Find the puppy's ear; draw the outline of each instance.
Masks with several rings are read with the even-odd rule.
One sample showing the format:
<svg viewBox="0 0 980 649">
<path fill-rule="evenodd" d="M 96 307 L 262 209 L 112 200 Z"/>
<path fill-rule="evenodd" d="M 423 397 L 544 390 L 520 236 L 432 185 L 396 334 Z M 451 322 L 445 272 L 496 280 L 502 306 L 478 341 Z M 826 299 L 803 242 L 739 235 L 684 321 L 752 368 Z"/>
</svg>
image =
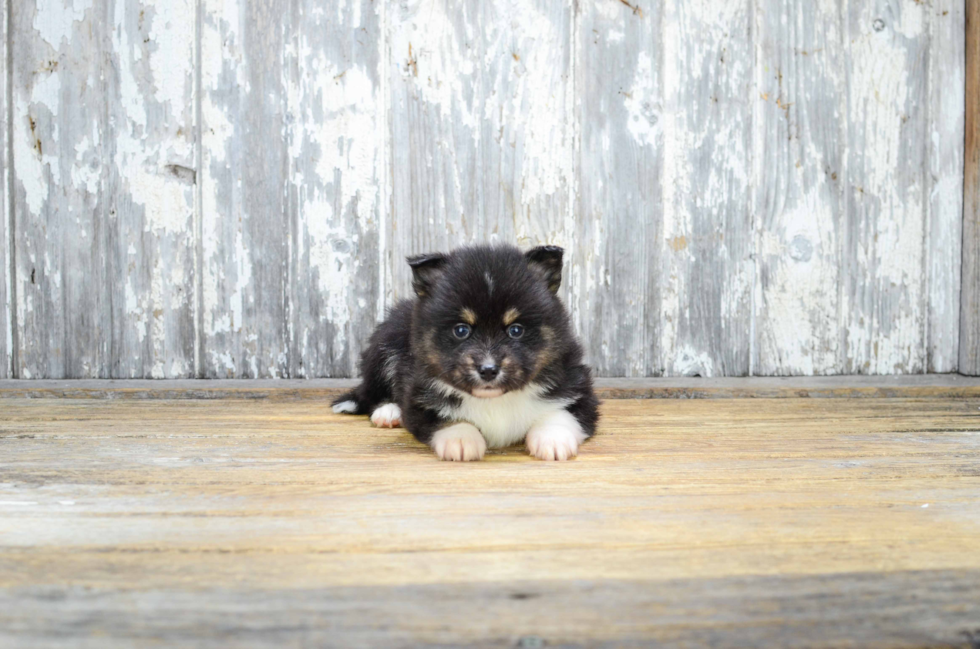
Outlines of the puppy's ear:
<svg viewBox="0 0 980 649">
<path fill-rule="evenodd" d="M 408 263 L 412 269 L 413 277 L 412 285 L 415 292 L 420 298 L 428 295 L 435 283 L 442 274 L 447 260 L 446 256 L 441 253 L 429 253 L 407 257 Z"/>
<path fill-rule="evenodd" d="M 529 267 L 545 281 L 550 291 L 556 295 L 561 283 L 562 271 L 563 248 L 556 246 L 540 246 L 528 250 L 525 254 Z"/>
</svg>

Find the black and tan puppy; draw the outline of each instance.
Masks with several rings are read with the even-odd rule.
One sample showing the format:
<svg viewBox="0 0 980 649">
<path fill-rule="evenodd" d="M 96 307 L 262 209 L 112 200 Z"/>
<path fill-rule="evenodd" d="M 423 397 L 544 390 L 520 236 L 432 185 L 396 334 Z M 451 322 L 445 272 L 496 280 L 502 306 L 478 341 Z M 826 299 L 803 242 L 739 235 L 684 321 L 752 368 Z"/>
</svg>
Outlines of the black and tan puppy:
<svg viewBox="0 0 980 649">
<path fill-rule="evenodd" d="M 376 426 L 392 427 L 402 424 L 419 440 L 430 445 L 442 460 L 481 460 L 487 448 L 507 447 L 524 440 L 529 453 L 543 460 L 564 460 L 576 456 L 580 444 L 595 433 L 598 411 L 589 368 L 582 364 L 582 349 L 571 331 L 567 313 L 556 294 L 561 282 L 563 249 L 553 246 L 538 247 L 523 253 L 514 247 L 480 247 L 461 248 L 449 254 L 427 254 L 409 258 L 417 299 L 398 302 L 373 335 L 361 361 L 362 384 L 334 402 L 334 412 L 369 415 Z"/>
</svg>

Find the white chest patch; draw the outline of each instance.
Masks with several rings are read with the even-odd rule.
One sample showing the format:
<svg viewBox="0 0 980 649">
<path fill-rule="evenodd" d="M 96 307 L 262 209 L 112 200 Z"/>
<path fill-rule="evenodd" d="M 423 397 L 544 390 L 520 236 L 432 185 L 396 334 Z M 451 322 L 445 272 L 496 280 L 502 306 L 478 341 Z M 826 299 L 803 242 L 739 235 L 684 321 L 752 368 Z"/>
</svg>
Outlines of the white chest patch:
<svg viewBox="0 0 980 649">
<path fill-rule="evenodd" d="M 468 421 L 477 427 L 483 435 L 489 448 L 500 448 L 512 445 L 523 440 L 528 431 L 536 422 L 563 409 L 572 403 L 568 400 L 549 400 L 541 397 L 548 389 L 538 384 L 531 384 L 521 390 L 507 393 L 501 396 L 490 399 L 475 397 L 440 381 L 435 384 L 444 394 L 459 397 L 462 403 L 456 408 L 446 407 L 439 412 L 445 418 L 456 421 Z"/>
</svg>

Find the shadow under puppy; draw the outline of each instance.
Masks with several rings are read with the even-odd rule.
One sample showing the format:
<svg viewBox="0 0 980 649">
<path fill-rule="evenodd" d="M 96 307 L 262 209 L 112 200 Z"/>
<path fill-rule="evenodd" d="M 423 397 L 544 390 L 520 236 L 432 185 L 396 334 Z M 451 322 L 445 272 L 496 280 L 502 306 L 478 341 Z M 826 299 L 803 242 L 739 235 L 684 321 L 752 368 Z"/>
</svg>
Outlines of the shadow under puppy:
<svg viewBox="0 0 980 649">
<path fill-rule="evenodd" d="M 524 440 L 529 453 L 543 460 L 565 460 L 575 456 L 581 443 L 594 434 L 599 411 L 589 368 L 582 364 L 582 349 L 571 330 L 567 313 L 556 294 L 561 283 L 563 249 L 553 246 L 536 247 L 524 253 L 512 246 L 460 248 L 449 254 L 426 254 L 408 258 L 416 299 L 399 301 L 375 331 L 361 360 L 362 384 L 333 402 L 334 413 L 369 414 L 374 425 L 385 427 L 404 425 L 417 439 L 430 445 L 440 459 L 461 461 L 482 459 L 487 449 L 510 446 Z"/>
</svg>

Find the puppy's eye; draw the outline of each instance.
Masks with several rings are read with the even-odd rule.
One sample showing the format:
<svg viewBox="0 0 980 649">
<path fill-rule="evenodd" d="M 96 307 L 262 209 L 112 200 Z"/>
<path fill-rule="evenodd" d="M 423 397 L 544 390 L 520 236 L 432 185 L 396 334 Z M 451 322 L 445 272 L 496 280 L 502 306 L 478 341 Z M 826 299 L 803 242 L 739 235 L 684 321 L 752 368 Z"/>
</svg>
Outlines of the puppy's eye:
<svg viewBox="0 0 980 649">
<path fill-rule="evenodd" d="M 522 337 L 525 330 L 523 325 L 517 324 L 513 324 L 508 327 L 507 332 L 510 337 L 514 339 L 518 339 Z"/>
<path fill-rule="evenodd" d="M 471 328 L 469 325 L 460 323 L 455 326 L 453 330 L 454 336 L 458 339 L 462 340 L 468 338 L 471 333 Z"/>
</svg>

